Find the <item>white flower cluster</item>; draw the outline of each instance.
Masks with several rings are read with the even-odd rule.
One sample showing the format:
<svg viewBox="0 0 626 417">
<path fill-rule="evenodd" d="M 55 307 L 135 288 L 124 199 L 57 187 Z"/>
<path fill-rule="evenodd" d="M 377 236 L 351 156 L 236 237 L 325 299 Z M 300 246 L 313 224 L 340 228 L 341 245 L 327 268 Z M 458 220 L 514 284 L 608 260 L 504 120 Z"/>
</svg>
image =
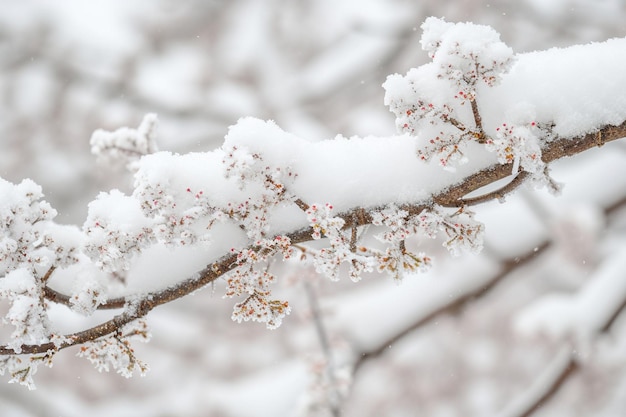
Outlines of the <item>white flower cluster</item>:
<svg viewBox="0 0 626 417">
<path fill-rule="evenodd" d="M 487 150 L 495 152 L 500 163 L 514 163 L 513 172 L 517 173 L 519 167 L 531 174 L 533 179 L 546 183 L 546 169 L 541 157 L 541 140 L 549 138 L 549 126 L 540 128 L 533 120 L 523 124 L 504 123 L 490 136 L 483 129 L 478 101 L 481 89 L 496 86 L 510 69 L 515 61 L 513 51 L 500 40 L 500 35 L 490 27 L 468 23 L 451 23 L 432 17 L 424 21 L 421 43 L 432 59 L 431 63 L 412 69 L 404 76 L 396 74 L 389 76 L 384 85 L 386 91 L 385 102 L 396 116 L 396 123 L 399 131 L 415 135 L 423 135 L 426 139 L 416 151 L 422 160 L 429 160 L 434 156 L 443 167 L 453 170 L 455 165 L 467 162 L 465 149 L 472 143 L 484 144 Z"/>
<path fill-rule="evenodd" d="M 43 194 L 40 186 L 27 179 L 16 185 L 0 178 L 0 194 L 2 198 L 0 208 L 0 276 L 4 275 L 11 271 L 23 268 L 35 273 L 52 265 L 57 259 L 55 253 L 58 247 L 50 246 L 54 244 L 54 238 L 48 235 L 49 231 L 47 227 L 57 213 L 46 201 L 42 201 Z M 70 248 L 63 249 L 66 253 L 64 257 L 60 252 L 59 261 L 70 263 L 70 256 L 67 252 L 74 249 L 70 244 Z"/>
<path fill-rule="evenodd" d="M 8 300 L 11 305 L 3 321 L 14 326 L 8 347 L 19 353 L 23 344 L 35 344 L 49 342 L 53 333 L 48 319 L 43 292 L 46 282 L 49 277 L 48 271 L 68 266 L 78 262 L 82 243 L 80 231 L 70 226 L 61 226 L 51 222 L 57 213 L 43 198 L 41 187 L 30 180 L 25 180 L 16 185 L 0 178 L 0 194 L 2 203 L 0 205 L 0 298 Z"/>
<path fill-rule="evenodd" d="M 452 254 L 457 255 L 464 251 L 477 252 L 482 249 L 483 225 L 473 219 L 473 213 L 462 209 L 448 215 L 442 208 L 436 207 L 423 210 L 420 214 L 411 216 L 407 211 L 392 205 L 385 209 L 372 213 L 372 225 L 384 227 L 384 231 L 374 236 L 387 247 L 383 250 L 359 245 L 355 229 L 351 231 L 343 230 L 344 220 L 332 215 L 332 205 L 328 204 L 323 206 L 312 205 L 307 213 L 313 232 L 313 239 L 329 238 L 329 246 L 321 249 L 306 249 L 313 257 L 313 263 L 317 271 L 334 280 L 338 279 L 341 265 L 345 263 L 350 265 L 350 278 L 355 281 L 359 280 L 363 272 L 369 272 L 375 269 L 381 272 L 388 272 L 394 279 L 401 279 L 406 273 L 427 271 L 431 265 L 431 258 L 422 253 L 414 254 L 406 249 L 406 240 L 412 236 L 435 238 L 443 231 L 447 236 L 443 244 Z"/>
<path fill-rule="evenodd" d="M 307 217 L 313 229 L 312 239 L 328 238 L 329 247 L 317 250 L 309 249 L 313 256 L 313 264 L 318 272 L 333 280 L 339 280 L 340 266 L 345 263 L 349 264 L 349 276 L 355 282 L 360 280 L 362 272 L 371 272 L 375 266 L 375 260 L 367 254 L 365 248 L 357 248 L 356 243 L 356 230 L 350 231 L 341 230 L 345 223 L 343 219 L 332 215 L 333 206 L 328 203 L 324 205 L 312 204 L 306 212 Z"/>
<path fill-rule="evenodd" d="M 270 329 L 274 329 L 280 326 L 284 317 L 290 313 L 291 309 L 288 302 L 271 298 L 272 294 L 269 286 L 276 280 L 275 276 L 268 271 L 268 263 L 271 258 L 280 253 L 284 259 L 289 259 L 294 252 L 289 238 L 282 236 L 277 236 L 273 239 L 263 239 L 256 242 L 254 247 L 238 251 L 237 256 L 237 268 L 227 275 L 227 288 L 225 297 L 245 296 L 244 301 L 237 303 L 234 307 L 232 319 L 238 322 L 251 320 L 263 323 Z M 232 253 L 237 251 L 233 248 Z"/>
<path fill-rule="evenodd" d="M 513 163 L 513 174 L 517 173 L 519 167 L 531 174 L 532 178 L 541 182 L 545 178 L 546 170 L 546 165 L 541 158 L 542 154 L 540 144 L 540 139 L 545 136 L 545 132 L 540 129 L 535 122 L 531 122 L 526 125 L 513 125 L 504 123 L 496 129 L 497 133 L 494 139 L 489 138 L 486 142 L 487 149 L 493 151 L 497 154 L 499 162 L 503 164 L 508 163 Z"/>
<path fill-rule="evenodd" d="M 116 189 L 108 193 L 101 193 L 98 198 L 90 203 L 88 216 L 83 228 L 87 241 L 85 245 L 85 252 L 95 263 L 98 267 L 107 272 L 127 271 L 130 267 L 131 259 L 140 253 L 144 249 L 155 242 L 153 227 L 154 222 L 144 216 L 137 200 L 131 197 L 126 196 Z"/>
<path fill-rule="evenodd" d="M 146 374 L 149 369 L 148 365 L 138 359 L 135 355 L 130 343 L 132 339 L 147 343 L 151 337 L 145 320 L 135 320 L 121 328 L 115 333 L 109 336 L 84 344 L 76 355 L 88 359 L 100 373 L 101 371 L 109 372 L 111 368 L 124 377 L 129 378 L 133 375 L 134 371 L 138 369 L 142 376 Z"/>
<path fill-rule="evenodd" d="M 252 154 L 245 148 L 234 146 L 224 150 L 225 155 L 222 161 L 225 171 L 226 178 L 235 178 L 239 185 L 240 189 L 248 189 L 253 191 L 254 197 L 246 199 L 236 204 L 229 203 L 225 214 L 230 218 L 235 220 L 246 232 L 250 239 L 256 240 L 265 238 L 270 226 L 269 221 L 270 211 L 280 205 L 292 205 L 296 197 L 287 192 L 286 183 L 294 180 L 297 175 L 288 167 L 275 167 L 264 164 L 262 156 L 258 154 Z"/>
</svg>

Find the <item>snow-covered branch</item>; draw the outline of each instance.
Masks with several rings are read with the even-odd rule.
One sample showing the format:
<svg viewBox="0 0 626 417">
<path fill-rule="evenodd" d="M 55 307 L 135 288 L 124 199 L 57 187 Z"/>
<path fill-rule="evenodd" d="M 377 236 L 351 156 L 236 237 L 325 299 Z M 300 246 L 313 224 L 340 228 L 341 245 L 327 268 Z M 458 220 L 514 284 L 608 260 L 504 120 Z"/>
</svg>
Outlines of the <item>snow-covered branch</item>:
<svg viewBox="0 0 626 417">
<path fill-rule="evenodd" d="M 288 301 L 275 298 L 270 287 L 278 278 L 268 270 L 274 259 L 298 259 L 313 266 L 321 274 L 335 281 L 346 273 L 354 282 L 370 271 L 386 272 L 398 281 L 406 274 L 428 270 L 432 260 L 428 254 L 411 252 L 407 240 L 439 239 L 453 255 L 466 251 L 477 253 L 482 249 L 483 225 L 475 220 L 470 206 L 495 199 L 502 201 L 506 195 L 526 183 L 558 189 L 549 175 L 549 163 L 626 136 L 626 101 L 615 92 L 615 85 L 626 85 L 623 63 L 611 61 L 626 44 L 623 40 L 516 56 L 492 28 L 467 23 L 455 24 L 431 17 L 424 23 L 422 45 L 433 61 L 404 75 L 394 74 L 385 83 L 385 102 L 395 115 L 400 135 L 389 137 L 343 138 L 311 143 L 281 130 L 275 123 L 245 117 L 230 129 L 221 148 L 212 152 L 181 155 L 155 151 L 156 116 L 148 115 L 138 128 L 95 133 L 91 140 L 94 153 L 125 162 L 136 173 L 132 196 L 113 189 L 92 201 L 82 229 L 54 224 L 55 211 L 43 199 L 42 189 L 28 179 L 17 186 L 0 179 L 2 240 L 0 244 L 0 295 L 12 304 L 5 320 L 15 326 L 10 342 L 0 347 L 0 354 L 8 356 L 1 364 L 19 382 L 30 386 L 38 363 L 48 364 L 58 350 L 82 344 L 81 353 L 102 369 L 115 368 L 124 376 L 147 369 L 129 347 L 129 338 L 149 339 L 142 318 L 156 307 L 184 297 L 221 278 L 226 284 L 225 298 L 238 298 L 231 317 L 236 321 L 257 321 L 275 329 L 291 311 Z M 180 277 L 165 286 L 149 286 L 129 295 L 109 297 L 105 275 L 123 275 L 154 246 L 200 248 L 209 265 L 189 278 Z M 86 316 L 99 309 L 123 309 L 118 315 L 92 328 L 60 336 L 49 321 L 47 313 L 49 302 L 62 304 Z M 67 279 L 79 270 L 72 294 L 55 289 L 51 281 Z M 599 77 L 572 95 L 572 83 L 591 71 Z M 375 226 L 374 242 L 364 240 L 363 226 Z M 549 69 L 565 65 L 573 71 L 565 78 Z M 507 184 L 495 190 L 482 188 L 508 178 Z M 24 362 L 17 355 L 33 355 Z"/>
</svg>

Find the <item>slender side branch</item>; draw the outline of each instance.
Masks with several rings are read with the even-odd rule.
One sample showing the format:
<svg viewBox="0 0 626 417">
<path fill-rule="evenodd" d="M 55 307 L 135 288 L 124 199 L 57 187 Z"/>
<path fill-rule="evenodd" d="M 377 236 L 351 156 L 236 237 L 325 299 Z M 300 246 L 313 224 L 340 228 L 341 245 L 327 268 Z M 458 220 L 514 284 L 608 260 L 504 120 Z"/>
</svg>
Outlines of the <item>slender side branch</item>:
<svg viewBox="0 0 626 417">
<path fill-rule="evenodd" d="M 458 201 L 464 206 L 470 206 L 475 205 L 495 199 L 499 200 L 503 200 L 506 195 L 510 193 L 522 184 L 524 180 L 528 177 L 529 173 L 525 171 L 521 171 L 506 185 L 498 189 L 477 197 L 463 198 Z"/>
<path fill-rule="evenodd" d="M 479 143 L 485 143 L 486 139 L 486 135 L 483 128 L 482 123 L 482 118 L 478 109 L 477 103 L 475 97 L 470 100 L 473 115 L 476 127 L 477 132 L 476 133 L 476 138 Z"/>
<path fill-rule="evenodd" d="M 55 266 L 51 266 L 46 272 L 42 278 L 41 280 L 43 283 L 47 283 L 56 268 Z"/>
</svg>

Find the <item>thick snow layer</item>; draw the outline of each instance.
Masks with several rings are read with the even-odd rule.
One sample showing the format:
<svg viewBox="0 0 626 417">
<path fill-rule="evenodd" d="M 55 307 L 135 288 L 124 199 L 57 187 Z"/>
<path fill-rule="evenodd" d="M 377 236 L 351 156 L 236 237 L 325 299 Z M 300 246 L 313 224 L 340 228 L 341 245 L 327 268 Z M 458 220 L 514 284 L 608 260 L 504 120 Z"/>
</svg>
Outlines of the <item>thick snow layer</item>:
<svg viewBox="0 0 626 417">
<path fill-rule="evenodd" d="M 347 138 L 340 136 L 320 142 L 309 142 L 282 131 L 275 123 L 246 118 L 230 129 L 225 141 L 225 146 L 242 146 L 253 152 L 261 154 L 266 162 L 272 166 L 288 166 L 298 175 L 290 189 L 307 203 L 321 203 L 330 202 L 340 211 L 356 206 L 373 207 L 393 201 L 400 203 L 421 201 L 457 182 L 458 177 L 495 162 L 491 155 L 476 148 L 477 157 L 460 172 L 452 173 L 444 171 L 435 163 L 425 163 L 418 160 L 416 151 L 420 138 L 405 136 L 385 137 Z"/>
<path fill-rule="evenodd" d="M 481 146 L 469 143 L 465 152 L 469 163 L 458 168 L 455 172 L 443 171 L 436 164 L 419 161 L 414 155 L 427 139 L 428 132 L 418 132 L 412 136 L 336 138 L 318 142 L 309 142 L 281 130 L 276 124 L 245 117 L 230 129 L 223 148 L 237 146 L 262 156 L 265 165 L 288 168 L 298 175 L 289 189 L 307 203 L 330 202 L 341 211 L 356 206 L 373 207 L 392 201 L 401 203 L 422 201 L 462 180 L 464 176 L 495 162 L 495 155 L 490 154 Z M 622 53 L 626 48 L 626 40 L 615 39 L 607 42 L 519 55 L 510 72 L 503 76 L 501 84 L 494 87 L 481 86 L 476 97 L 488 134 L 503 122 L 520 123 L 535 121 L 546 124 L 554 123 L 554 134 L 565 137 L 578 136 L 598 129 L 608 124 L 619 124 L 626 120 L 626 96 L 614 92 L 626 84 L 626 62 Z M 222 181 L 214 164 L 222 157 L 219 150 L 214 153 L 181 156 L 164 153 L 147 157 L 141 164 L 140 174 L 167 181 L 176 176 L 194 188 L 205 188 L 215 202 L 222 203 L 232 197 L 232 181 Z M 435 77 L 430 72 L 425 71 L 423 77 Z M 175 165 L 185 166 L 185 170 L 173 169 Z M 441 81 L 432 80 L 437 86 Z"/>
<path fill-rule="evenodd" d="M 626 95 L 618 93 L 626 88 L 626 39 L 613 39 L 605 42 L 574 46 L 561 49 L 555 48 L 544 51 L 517 55 L 517 60 L 509 73 L 503 76 L 501 84 L 493 88 L 483 88 L 479 93 L 479 107 L 483 115 L 485 126 L 492 129 L 504 122 L 515 123 L 522 123 L 534 120 L 539 123 L 554 123 L 554 133 L 563 137 L 578 136 L 592 132 L 605 125 L 618 125 L 626 120 Z"/>
</svg>

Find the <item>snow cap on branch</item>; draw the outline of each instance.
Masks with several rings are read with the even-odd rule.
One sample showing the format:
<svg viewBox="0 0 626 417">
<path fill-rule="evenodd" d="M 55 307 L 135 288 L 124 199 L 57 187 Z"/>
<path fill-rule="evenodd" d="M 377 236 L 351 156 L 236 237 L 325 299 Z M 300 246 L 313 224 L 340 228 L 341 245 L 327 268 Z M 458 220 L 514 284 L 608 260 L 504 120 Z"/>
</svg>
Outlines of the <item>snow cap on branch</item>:
<svg viewBox="0 0 626 417">
<path fill-rule="evenodd" d="M 514 51 L 500 40 L 500 36 L 492 27 L 470 23 L 460 23 L 454 24 L 446 22 L 442 19 L 430 17 L 422 25 L 423 33 L 421 41 L 422 48 L 428 52 L 434 64 L 438 66 L 442 72 L 439 76 L 445 76 L 465 90 L 465 94 L 475 94 L 474 89 L 480 80 L 488 86 L 495 86 L 501 79 L 502 75 L 508 72 L 513 62 Z"/>
</svg>

